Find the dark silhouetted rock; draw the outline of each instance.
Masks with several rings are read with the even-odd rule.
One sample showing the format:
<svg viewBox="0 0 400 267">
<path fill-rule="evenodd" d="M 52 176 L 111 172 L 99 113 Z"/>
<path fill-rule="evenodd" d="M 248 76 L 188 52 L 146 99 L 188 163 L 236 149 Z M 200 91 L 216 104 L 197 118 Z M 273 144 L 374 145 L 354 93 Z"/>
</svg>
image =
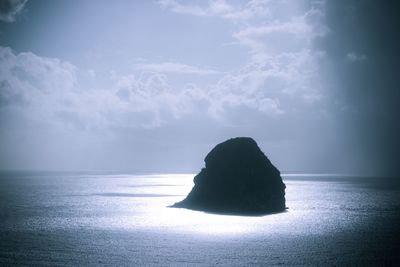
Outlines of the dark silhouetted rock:
<svg viewBox="0 0 400 267">
<path fill-rule="evenodd" d="M 271 213 L 285 210 L 285 185 L 282 180 L 279 170 L 275 167 L 259 148 L 257 144 L 252 138 L 244 137 L 238 137 L 226 141 L 217 145 L 205 158 L 205 167 L 201 171 L 194 179 L 195 184 L 188 196 L 182 201 L 174 204 L 173 207 L 180 207 L 211 212 L 247 214 Z"/>
</svg>

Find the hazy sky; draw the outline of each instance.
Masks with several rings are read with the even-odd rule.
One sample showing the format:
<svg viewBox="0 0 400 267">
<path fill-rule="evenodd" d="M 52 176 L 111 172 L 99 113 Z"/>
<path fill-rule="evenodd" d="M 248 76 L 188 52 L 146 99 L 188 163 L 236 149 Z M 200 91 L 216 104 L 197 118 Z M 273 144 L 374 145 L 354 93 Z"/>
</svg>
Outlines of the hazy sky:
<svg viewBox="0 0 400 267">
<path fill-rule="evenodd" d="M 282 172 L 388 174 L 395 172 L 400 132 L 398 124 L 399 71 L 397 51 L 399 47 L 398 6 L 395 1 L 313 1 L 309 0 L 195 1 L 162 0 L 158 1 L 48 1 L 0 0 L 0 169 L 105 170 L 130 170 L 179 172 L 200 170 L 206 154 L 214 145 L 231 137 L 252 136 L 271 160 Z"/>
</svg>

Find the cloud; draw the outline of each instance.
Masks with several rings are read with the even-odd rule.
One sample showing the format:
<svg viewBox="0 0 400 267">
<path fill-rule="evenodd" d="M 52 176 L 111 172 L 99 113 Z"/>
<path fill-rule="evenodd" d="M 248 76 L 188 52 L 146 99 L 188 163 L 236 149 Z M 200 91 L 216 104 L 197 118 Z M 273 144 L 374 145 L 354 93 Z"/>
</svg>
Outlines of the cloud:
<svg viewBox="0 0 400 267">
<path fill-rule="evenodd" d="M 290 21 L 286 22 L 281 22 L 275 21 L 267 25 L 255 27 L 249 27 L 239 31 L 239 32 L 235 33 L 234 37 L 241 38 L 251 36 L 262 36 L 267 35 L 273 33 L 286 33 L 298 35 L 304 35 L 310 33 L 310 26 L 306 24 L 304 20 L 300 18 L 295 18 Z"/>
<path fill-rule="evenodd" d="M 211 69 L 206 69 L 188 65 L 180 63 L 168 62 L 164 62 L 160 63 L 155 63 L 139 64 L 135 64 L 134 67 L 135 69 L 143 71 L 151 71 L 165 73 L 172 73 L 187 74 L 202 75 L 206 75 L 221 74 L 221 72 Z"/>
<path fill-rule="evenodd" d="M 324 36 L 328 30 L 325 26 L 321 26 L 324 18 L 323 7 L 311 5 L 311 8 L 304 13 L 289 16 L 285 21 L 280 18 L 273 18 L 257 23 L 249 24 L 233 33 L 232 37 L 236 39 L 238 44 L 248 47 L 255 58 L 259 58 L 266 54 L 285 52 L 295 52 L 304 49 L 310 49 L 313 40 L 317 37 Z"/>
<path fill-rule="evenodd" d="M 40 57 L 32 53 L 16 53 L 9 48 L 0 47 L 0 112 L 10 111 L 22 113 L 30 119 L 54 124 L 58 127 L 71 126 L 81 129 L 118 127 L 145 128 L 157 127 L 197 110 L 206 110 L 207 97 L 198 87 L 187 85 L 182 88 L 175 88 L 170 85 L 166 76 L 158 72 L 143 72 L 138 75 L 119 75 L 115 72 L 110 75 L 111 86 L 103 88 L 88 87 L 84 79 L 96 79 L 97 75 L 88 75 L 92 70 L 82 70 L 68 62 L 53 58 Z M 187 64 L 178 67 L 183 68 L 188 68 Z"/>
<path fill-rule="evenodd" d="M 9 22 L 7 23 L 15 22 L 16 20 L 16 16 L 23 10 L 27 0 L 1 0 L 0 3 L 0 21 Z"/>
<path fill-rule="evenodd" d="M 207 95 L 210 95 L 210 111 L 217 118 L 222 118 L 232 111 L 231 107 L 247 107 L 269 115 L 282 115 L 293 109 L 298 109 L 303 105 L 311 105 L 324 99 L 324 85 L 320 76 L 319 65 L 324 58 L 324 53 L 313 49 L 313 40 L 326 35 L 329 30 L 324 24 L 324 10 L 325 6 L 323 1 L 312 1 L 307 8 L 303 8 L 303 2 L 288 6 L 288 2 L 258 1 L 250 1 L 243 5 L 225 1 L 209 1 L 207 5 L 198 6 L 185 4 L 174 0 L 158 1 L 161 6 L 177 13 L 202 17 L 213 16 L 233 22 L 232 38 L 236 40 L 236 43 L 248 49 L 251 56 L 248 62 L 234 71 L 227 73 L 215 84 L 210 84 Z"/>
<path fill-rule="evenodd" d="M 105 88 L 88 87 L 84 79 L 96 79 L 97 75 L 87 75 L 92 71 L 80 69 L 72 64 L 58 59 L 41 57 L 31 53 L 15 53 L 9 48 L 0 48 L 0 110 L 18 110 L 33 120 L 51 123 L 58 127 L 74 127 L 78 129 L 125 127 L 132 128 L 151 128 L 163 126 L 184 118 L 200 116 L 222 123 L 235 124 L 242 123 L 229 115 L 245 108 L 261 115 L 269 117 L 280 116 L 290 111 L 289 104 L 296 98 L 297 106 L 306 105 L 310 95 L 318 95 L 318 86 L 312 73 L 308 73 L 312 64 L 308 51 L 271 57 L 265 62 L 252 62 L 235 71 L 223 74 L 217 82 L 203 85 L 187 82 L 180 86 L 172 85 L 165 74 L 165 70 L 202 74 L 206 74 L 205 70 L 182 64 L 158 64 L 141 66 L 142 73 L 121 75 L 115 72 L 111 73 L 109 87 Z"/>
<path fill-rule="evenodd" d="M 266 58 L 260 61 L 254 61 L 247 64 L 238 70 L 223 76 L 215 86 L 213 99 L 221 99 L 222 102 L 228 95 L 234 95 L 242 99 L 242 103 L 250 108 L 254 108 L 270 116 L 282 114 L 290 112 L 291 108 L 299 108 L 303 105 L 307 105 L 320 100 L 323 98 L 322 81 L 318 74 L 318 63 L 323 54 L 319 54 L 309 50 L 302 50 L 297 52 L 280 54 Z M 238 99 L 235 104 L 239 103 Z"/>
<path fill-rule="evenodd" d="M 182 4 L 178 1 L 174 0 L 160 0 L 158 2 L 162 8 L 168 9 L 175 13 L 191 15 L 202 17 L 211 16 L 219 17 L 224 19 L 228 19 L 234 21 L 240 21 L 252 19 L 269 16 L 270 12 L 267 4 L 271 1 L 265 0 L 252 0 L 248 2 L 242 6 L 236 6 L 229 4 L 224 0 L 215 0 L 209 1 L 207 5 L 205 6 Z"/>
<path fill-rule="evenodd" d="M 183 13 L 198 16 L 217 16 L 234 23 L 232 37 L 248 48 L 252 55 L 247 63 L 231 71 L 222 72 L 214 69 L 200 67 L 177 62 L 148 62 L 142 59 L 134 61 L 134 72 L 121 75 L 113 71 L 109 77 L 102 77 L 110 80 L 106 89 L 94 81 L 100 77 L 92 70 L 83 70 L 69 63 L 53 58 L 44 58 L 31 53 L 16 53 L 8 48 L 1 48 L 0 79 L 1 96 L 0 103 L 4 109 L 13 106 L 26 110 L 29 116 L 56 123 L 71 125 L 80 129 L 117 127 L 144 128 L 160 127 L 185 118 L 200 116 L 223 123 L 240 125 L 241 121 L 230 115 L 245 109 L 261 117 L 272 117 L 283 116 L 316 103 L 324 98 L 321 79 L 318 75 L 318 64 L 324 54 L 313 51 L 309 41 L 318 31 L 315 26 L 322 15 L 320 8 L 314 6 L 300 13 L 289 14 L 283 21 L 275 19 L 269 11 L 274 5 L 268 1 L 251 1 L 241 6 L 222 1 L 209 1 L 206 7 L 181 4 L 172 0 L 159 1 L 160 5 L 176 13 Z M 262 38 L 277 33 L 293 36 L 301 41 L 302 45 L 297 45 L 289 49 L 280 49 L 286 41 L 291 44 L 291 39 L 279 36 L 275 51 L 270 52 L 267 47 L 271 44 Z M 197 84 L 193 76 L 214 75 L 212 80 L 197 79 Z M 180 83 L 170 80 L 170 74 L 185 74 L 179 76 Z M 250 19 L 247 23 L 239 25 L 235 23 L 237 19 Z M 249 21 L 254 17 L 259 17 L 261 21 Z"/>
<path fill-rule="evenodd" d="M 3 103 L 13 104 L 16 99 L 18 104 L 23 102 L 29 105 L 44 105 L 43 101 L 47 102 L 47 96 L 53 94 L 57 90 L 68 91 L 75 87 L 76 83 L 77 70 L 75 66 L 67 62 L 63 62 L 57 59 L 43 58 L 31 53 L 24 53 L 16 54 L 9 48 L 0 47 L 0 81 L 2 85 L 1 90 Z M 21 98 L 25 101 L 20 101 Z"/>
<path fill-rule="evenodd" d="M 25 151 L 43 151 L 44 166 L 48 166 L 57 153 L 63 156 L 61 162 L 76 160 L 79 164 L 97 157 L 101 158 L 97 167 L 112 168 L 116 166 L 141 166 L 145 160 L 151 168 L 178 156 L 196 154 L 194 146 L 202 142 L 208 145 L 233 135 L 251 135 L 260 140 L 273 143 L 285 163 L 287 157 L 280 151 L 293 151 L 299 140 L 304 141 L 304 153 L 290 153 L 297 165 L 297 156 L 312 151 L 312 146 L 327 147 L 313 135 L 322 128 L 323 133 L 336 133 L 320 126 L 329 124 L 324 116 L 324 102 L 326 98 L 320 70 L 320 61 L 324 59 L 324 53 L 313 50 L 311 39 L 325 30 L 319 23 L 323 14 L 319 6 L 299 8 L 300 4 L 286 1 L 250 1 L 245 3 L 237 1 L 197 1 L 198 6 L 182 1 L 159 1 L 160 5 L 174 13 L 196 16 L 199 21 L 208 18 L 222 19 L 217 30 L 229 30 L 228 35 L 222 32 L 223 38 L 205 37 L 204 41 L 236 41 L 237 45 L 228 49 L 214 58 L 216 51 L 194 56 L 185 62 L 188 54 L 183 53 L 180 62 L 167 61 L 155 55 L 161 62 L 140 58 L 140 49 L 131 58 L 131 72 L 120 65 L 108 75 L 104 75 L 102 68 L 82 69 L 68 62 L 55 58 L 42 57 L 33 53 L 19 53 L 0 46 L 0 128 L 1 142 L 11 147 L 17 144 Z M 211 61 L 220 66 L 214 69 L 202 63 L 192 62 L 200 57 L 201 62 Z M 19 143 L 20 140 L 32 140 L 33 149 Z M 18 128 L 27 138 L 21 138 L 11 132 Z M 282 147 L 280 142 L 290 142 L 296 145 Z M 185 146 L 186 154 L 178 150 Z M 22 166 L 19 157 L 15 165 Z M 183 41 L 176 37 L 173 42 Z M 158 163 L 155 157 L 163 158 Z M 111 58 L 117 62 L 122 58 Z M 237 65 L 231 62 L 242 62 Z M 33 153 L 33 161 L 37 158 Z"/>
<path fill-rule="evenodd" d="M 179 1 L 171 0 L 161 0 L 157 3 L 159 3 L 161 7 L 169 9 L 172 11 L 176 13 L 187 14 L 198 16 L 206 16 L 207 14 L 207 10 L 199 6 L 187 5 L 183 5 L 178 2 Z"/>
<path fill-rule="evenodd" d="M 272 40 L 279 40 L 282 45 L 279 49 L 282 49 L 286 47 L 288 43 L 295 43 L 296 40 L 293 40 L 293 38 L 302 40 L 301 43 L 310 38 L 312 31 L 311 27 L 305 21 L 303 17 L 298 17 L 285 22 L 275 21 L 262 25 L 254 25 L 241 29 L 233 34 L 233 37 L 237 40 L 239 44 L 246 46 L 250 48 L 252 53 L 258 57 L 263 54 L 267 54 L 267 48 L 274 42 L 268 42 L 268 36 L 275 34 Z M 293 49 L 298 49 L 297 44 Z"/>
</svg>

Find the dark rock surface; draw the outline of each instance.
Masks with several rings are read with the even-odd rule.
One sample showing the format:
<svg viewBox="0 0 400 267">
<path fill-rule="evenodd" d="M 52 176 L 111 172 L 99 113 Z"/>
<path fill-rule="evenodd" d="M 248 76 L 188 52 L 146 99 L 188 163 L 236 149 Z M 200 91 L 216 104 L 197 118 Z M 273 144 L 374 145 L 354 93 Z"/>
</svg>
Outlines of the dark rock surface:
<svg viewBox="0 0 400 267">
<path fill-rule="evenodd" d="M 283 211 L 285 210 L 285 185 L 282 180 L 279 170 L 275 167 L 259 148 L 257 144 L 252 138 L 244 137 L 240 137 L 231 139 L 219 144 L 209 152 L 205 159 L 205 167 L 201 171 L 194 179 L 195 184 L 188 196 L 183 201 L 175 203 L 172 207 L 179 207 L 210 212 L 244 214 L 264 214 Z"/>
</svg>

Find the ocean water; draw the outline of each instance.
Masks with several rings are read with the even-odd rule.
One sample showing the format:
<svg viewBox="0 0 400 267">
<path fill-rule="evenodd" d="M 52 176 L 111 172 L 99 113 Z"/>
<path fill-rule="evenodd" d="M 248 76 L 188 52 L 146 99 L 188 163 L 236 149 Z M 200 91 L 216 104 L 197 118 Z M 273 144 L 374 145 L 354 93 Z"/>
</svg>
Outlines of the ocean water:
<svg viewBox="0 0 400 267">
<path fill-rule="evenodd" d="M 340 176 L 332 175 L 283 175 L 286 186 L 287 212 L 263 216 L 241 216 L 221 215 L 167 207 L 186 196 L 193 184 L 193 174 L 158 174 L 150 175 L 102 173 L 8 172 L 1 172 L 0 177 L 0 266 L 19 265 L 50 266 L 110 266 L 159 265 L 164 266 L 185 265 L 271 266 L 275 265 L 296 266 L 397 266 L 400 262 L 400 182 L 397 178 Z"/>
</svg>

